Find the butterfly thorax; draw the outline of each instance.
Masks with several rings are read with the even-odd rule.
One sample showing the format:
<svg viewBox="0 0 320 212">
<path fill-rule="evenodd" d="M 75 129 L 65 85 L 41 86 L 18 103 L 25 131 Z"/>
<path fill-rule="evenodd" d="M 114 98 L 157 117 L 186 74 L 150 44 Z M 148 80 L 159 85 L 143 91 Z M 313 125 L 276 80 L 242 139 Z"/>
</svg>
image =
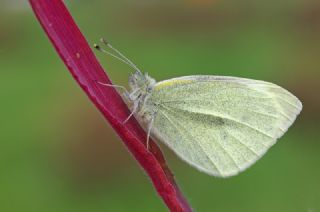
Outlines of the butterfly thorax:
<svg viewBox="0 0 320 212">
<path fill-rule="evenodd" d="M 144 110 L 144 106 L 147 99 L 151 94 L 154 87 L 156 83 L 157 82 L 146 73 L 144 74 L 140 73 L 142 72 L 137 71 L 129 77 L 129 82 L 130 92 L 125 94 L 125 96 L 129 103 L 130 103 L 131 109 L 134 113 L 140 113 L 141 116 L 147 115 L 149 115 L 144 113 L 148 112 Z"/>
</svg>

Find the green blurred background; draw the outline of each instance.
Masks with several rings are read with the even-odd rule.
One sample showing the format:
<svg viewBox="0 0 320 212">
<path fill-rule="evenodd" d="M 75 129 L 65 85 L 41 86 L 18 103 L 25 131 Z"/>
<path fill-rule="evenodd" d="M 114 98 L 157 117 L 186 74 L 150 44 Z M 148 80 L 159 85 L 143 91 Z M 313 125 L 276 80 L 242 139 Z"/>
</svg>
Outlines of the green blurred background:
<svg viewBox="0 0 320 212">
<path fill-rule="evenodd" d="M 162 146 L 169 164 L 175 174 L 179 185 L 196 211 L 248 212 L 291 211 L 315 212 L 320 211 L 320 159 L 319 126 L 320 112 L 320 4 L 319 0 L 222 1 L 198 0 L 162 1 L 158 0 L 139 0 L 97 1 L 73 0 L 66 3 L 91 45 L 103 36 L 157 80 L 193 74 L 230 75 L 271 81 L 285 87 L 299 97 L 304 105 L 304 109 L 293 126 L 267 154 L 251 168 L 238 176 L 227 179 L 218 179 L 199 172 L 182 162 L 166 148 Z M 167 211 L 166 207 L 157 195 L 149 180 L 93 105 L 79 88 L 59 58 L 40 27 L 26 1 L 0 0 L 0 208 L 0 212 L 41 211 L 74 211 L 78 212 L 123 211 Z M 98 52 L 98 56 L 114 83 L 126 86 L 130 68 L 120 62 Z"/>
</svg>

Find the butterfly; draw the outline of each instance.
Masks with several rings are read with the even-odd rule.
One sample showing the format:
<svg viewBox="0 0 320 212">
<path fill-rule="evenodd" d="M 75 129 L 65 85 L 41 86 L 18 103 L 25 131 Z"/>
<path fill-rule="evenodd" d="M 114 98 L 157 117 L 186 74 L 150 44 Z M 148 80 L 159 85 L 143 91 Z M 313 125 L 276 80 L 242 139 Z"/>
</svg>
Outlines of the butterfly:
<svg viewBox="0 0 320 212">
<path fill-rule="evenodd" d="M 133 115 L 148 133 L 148 140 L 150 136 L 156 140 L 164 143 L 183 160 L 195 168 L 208 174 L 219 177 L 228 177 L 238 174 L 256 162 L 291 126 L 302 109 L 302 104 L 297 97 L 278 85 L 268 82 L 236 77 L 203 75 L 185 76 L 157 82 L 147 74 L 142 73 L 131 61 L 108 43 L 103 40 L 105 44 L 117 53 L 120 57 L 106 51 L 97 45 L 96 48 L 109 54 L 123 61 L 136 70 L 129 78 L 130 91 L 125 90 L 123 96 L 132 112 L 125 122 Z"/>
</svg>

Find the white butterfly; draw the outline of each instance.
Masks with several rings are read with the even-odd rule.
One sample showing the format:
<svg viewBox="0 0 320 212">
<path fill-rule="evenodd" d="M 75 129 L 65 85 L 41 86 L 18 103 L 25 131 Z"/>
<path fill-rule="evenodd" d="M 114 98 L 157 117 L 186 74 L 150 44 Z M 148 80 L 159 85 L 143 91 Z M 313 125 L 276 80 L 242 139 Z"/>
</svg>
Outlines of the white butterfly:
<svg viewBox="0 0 320 212">
<path fill-rule="evenodd" d="M 302 108 L 302 104 L 296 97 L 286 90 L 272 83 L 242 78 L 219 76 L 188 76 L 157 82 L 146 74 L 142 74 L 140 70 L 128 59 L 110 45 L 105 43 L 112 49 L 118 53 L 122 58 L 112 55 L 133 67 L 137 71 L 130 76 L 129 83 L 131 91 L 123 93 L 132 112 L 151 137 L 164 143 L 185 161 L 199 170 L 214 176 L 224 177 L 233 176 L 246 169 L 261 157 L 287 130 L 295 120 Z"/>
</svg>

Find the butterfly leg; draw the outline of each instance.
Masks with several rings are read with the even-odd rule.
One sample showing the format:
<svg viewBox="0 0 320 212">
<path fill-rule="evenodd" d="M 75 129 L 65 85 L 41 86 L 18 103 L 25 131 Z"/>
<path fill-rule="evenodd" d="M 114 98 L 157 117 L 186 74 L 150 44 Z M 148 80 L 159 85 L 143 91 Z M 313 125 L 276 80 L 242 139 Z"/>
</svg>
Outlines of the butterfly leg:
<svg viewBox="0 0 320 212">
<path fill-rule="evenodd" d="M 124 125 L 134 114 L 134 112 L 135 114 L 137 110 L 139 105 L 138 102 L 134 102 L 133 108 L 131 113 L 130 114 L 123 122 Z"/>
<path fill-rule="evenodd" d="M 104 83 L 97 81 L 96 81 L 98 84 L 109 87 L 119 88 L 125 91 L 125 93 L 129 93 L 125 87 L 120 85 L 116 85 Z"/>
<path fill-rule="evenodd" d="M 154 120 L 156 116 L 156 113 L 154 113 L 148 126 L 147 139 L 146 144 L 148 151 L 149 149 L 149 143 L 151 132 L 153 126 Z"/>
<path fill-rule="evenodd" d="M 131 96 L 130 96 L 128 91 L 127 90 L 124 86 L 116 85 L 104 83 L 97 81 L 97 83 L 104 86 L 111 87 L 119 88 L 123 90 L 124 90 L 124 91 L 123 95 L 126 99 L 131 100 Z M 139 104 L 134 104 L 133 110 L 132 111 L 128 117 L 123 121 L 123 124 L 125 124 L 132 116 L 137 111 L 138 105 Z"/>
</svg>

